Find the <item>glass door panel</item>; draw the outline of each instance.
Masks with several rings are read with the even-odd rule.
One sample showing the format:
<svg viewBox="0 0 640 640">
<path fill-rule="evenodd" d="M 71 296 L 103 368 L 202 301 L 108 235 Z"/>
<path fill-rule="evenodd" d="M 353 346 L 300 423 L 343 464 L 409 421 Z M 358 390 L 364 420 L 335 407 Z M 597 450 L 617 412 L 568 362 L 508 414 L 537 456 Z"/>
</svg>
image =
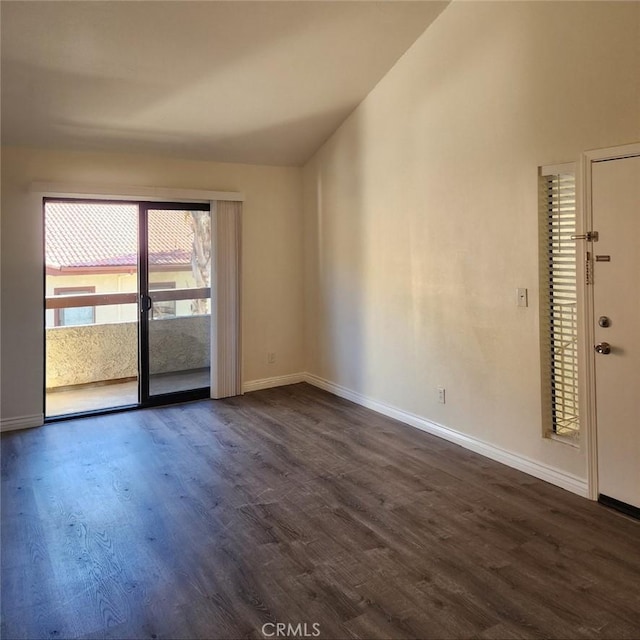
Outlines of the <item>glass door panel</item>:
<svg viewBox="0 0 640 640">
<path fill-rule="evenodd" d="M 138 205 L 130 203 L 50 199 L 44 203 L 45 257 L 45 417 L 50 418 L 70 414 L 104 410 L 138 404 Z"/>
<path fill-rule="evenodd" d="M 146 329 L 146 346 L 148 362 L 148 397 L 208 389 L 210 382 L 210 320 L 211 218 L 208 205 L 169 205 L 155 206 L 150 204 L 145 206 L 146 230 L 146 283 L 142 283 Z"/>
<path fill-rule="evenodd" d="M 160 404 L 209 396 L 210 381 L 210 344 L 211 218 L 208 204 L 124 202 L 81 200 L 44 199 L 45 241 L 45 331 L 46 361 L 45 417 L 49 418 L 140 405 Z"/>
</svg>

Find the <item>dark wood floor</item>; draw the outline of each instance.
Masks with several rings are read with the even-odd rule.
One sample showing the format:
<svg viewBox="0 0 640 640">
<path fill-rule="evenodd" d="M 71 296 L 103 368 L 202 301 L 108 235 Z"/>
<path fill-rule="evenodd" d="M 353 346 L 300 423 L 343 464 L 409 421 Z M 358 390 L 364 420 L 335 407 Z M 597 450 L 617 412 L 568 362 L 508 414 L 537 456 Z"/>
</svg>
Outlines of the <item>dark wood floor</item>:
<svg viewBox="0 0 640 640">
<path fill-rule="evenodd" d="M 320 626 L 320 638 L 640 638 L 640 523 L 531 477 L 303 384 L 216 402 L 209 401 L 54 424 L 43 429 L 5 434 L 2 438 L 2 638 L 261 638 L 264 623 L 306 623 L 309 636 Z"/>
</svg>

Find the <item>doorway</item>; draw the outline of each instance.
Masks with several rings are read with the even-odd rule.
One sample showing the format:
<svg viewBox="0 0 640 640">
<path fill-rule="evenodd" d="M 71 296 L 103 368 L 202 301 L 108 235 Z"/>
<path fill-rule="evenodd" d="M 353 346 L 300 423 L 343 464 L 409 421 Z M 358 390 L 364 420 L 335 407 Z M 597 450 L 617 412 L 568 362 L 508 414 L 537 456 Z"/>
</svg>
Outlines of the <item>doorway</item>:
<svg viewBox="0 0 640 640">
<path fill-rule="evenodd" d="M 45 413 L 46 419 L 209 397 L 210 388 L 211 298 L 211 213 L 209 203 L 135 202 L 46 198 L 44 202 L 45 240 Z"/>
<path fill-rule="evenodd" d="M 636 153 L 627 153 L 623 157 L 591 158 L 587 168 L 590 187 L 591 228 L 598 236 L 591 242 L 587 259 L 591 264 L 593 279 L 593 348 L 595 447 L 591 457 L 596 460 L 597 497 L 600 501 L 640 517 L 640 376 L 640 252 L 637 247 L 640 236 L 640 148 Z"/>
</svg>

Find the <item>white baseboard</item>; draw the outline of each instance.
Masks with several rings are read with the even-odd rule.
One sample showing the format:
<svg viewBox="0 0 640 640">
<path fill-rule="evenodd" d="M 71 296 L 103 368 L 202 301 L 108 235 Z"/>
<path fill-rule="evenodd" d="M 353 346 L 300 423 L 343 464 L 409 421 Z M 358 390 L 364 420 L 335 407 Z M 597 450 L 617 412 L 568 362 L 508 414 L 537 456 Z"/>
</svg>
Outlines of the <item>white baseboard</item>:
<svg viewBox="0 0 640 640">
<path fill-rule="evenodd" d="M 294 374 L 291 374 L 244 382 L 242 386 L 243 393 L 281 386 L 300 383 L 305 380 L 305 374 L 301 373 Z"/>
<path fill-rule="evenodd" d="M 44 414 L 35 414 L 35 415 L 15 417 L 13 418 L 2 418 L 0 421 L 0 432 L 10 431 L 36 427 L 42 426 L 44 423 Z"/>
<path fill-rule="evenodd" d="M 588 485 L 586 480 L 574 475 L 523 456 L 506 450 L 471 436 L 459 432 L 421 417 L 368 397 L 314 375 L 306 373 L 303 380 L 308 383 L 382 414 L 449 441 L 494 460 L 560 487 L 583 497 L 588 497 Z"/>
<path fill-rule="evenodd" d="M 309 373 L 298 373 L 250 381 L 243 383 L 243 392 L 247 392 L 305 382 L 394 419 L 449 441 L 494 460 L 560 487 L 583 497 L 589 497 L 587 481 L 577 476 L 504 449 L 379 401 Z M 0 419 L 0 432 L 43 426 L 44 420 L 43 413 L 34 415 Z"/>
</svg>

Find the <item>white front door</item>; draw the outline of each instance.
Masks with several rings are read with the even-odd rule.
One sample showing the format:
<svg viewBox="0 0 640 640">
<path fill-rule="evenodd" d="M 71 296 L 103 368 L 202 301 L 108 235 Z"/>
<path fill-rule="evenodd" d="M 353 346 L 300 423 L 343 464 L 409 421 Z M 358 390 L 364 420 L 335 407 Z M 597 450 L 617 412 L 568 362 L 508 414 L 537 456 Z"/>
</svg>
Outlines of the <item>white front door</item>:
<svg viewBox="0 0 640 640">
<path fill-rule="evenodd" d="M 594 314 L 598 479 L 598 491 L 601 497 L 607 497 L 640 509 L 640 156 L 592 162 L 592 192 L 593 230 L 599 232 L 599 241 L 592 243 Z"/>
</svg>

